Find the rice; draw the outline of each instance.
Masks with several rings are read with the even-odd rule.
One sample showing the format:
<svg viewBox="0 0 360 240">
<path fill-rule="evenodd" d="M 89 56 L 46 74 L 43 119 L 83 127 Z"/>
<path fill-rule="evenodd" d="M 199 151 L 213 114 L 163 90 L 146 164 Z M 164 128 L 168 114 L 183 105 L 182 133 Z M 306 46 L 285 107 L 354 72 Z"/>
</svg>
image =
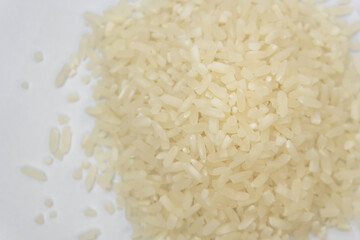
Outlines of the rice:
<svg viewBox="0 0 360 240">
<path fill-rule="evenodd" d="M 81 163 L 81 167 L 84 169 L 88 169 L 91 165 L 89 162 L 85 161 Z"/>
<path fill-rule="evenodd" d="M 100 165 L 100 171 L 104 174 L 97 177 L 96 183 L 105 190 L 111 190 L 112 188 L 112 182 L 115 175 L 115 171 L 111 169 L 108 169 L 106 165 L 105 164 L 101 164 L 103 165 Z"/>
<path fill-rule="evenodd" d="M 208 236 L 209 235 L 216 230 L 216 229 L 220 224 L 219 220 L 213 219 L 205 225 L 202 230 L 202 234 L 205 236 Z"/>
<path fill-rule="evenodd" d="M 165 94 L 161 96 L 161 99 L 163 103 L 173 107 L 176 108 L 180 108 L 178 107 L 182 106 L 182 100 L 173 96 L 166 94 Z"/>
<path fill-rule="evenodd" d="M 224 73 L 222 74 L 226 73 L 230 70 L 229 66 L 223 63 L 219 62 L 214 62 L 212 63 L 207 66 L 209 70 L 210 70 L 217 73 Z"/>
<path fill-rule="evenodd" d="M 73 103 L 78 101 L 79 99 L 78 93 L 77 92 L 74 92 L 70 93 L 67 97 L 67 101 Z"/>
<path fill-rule="evenodd" d="M 60 132 L 56 129 L 58 128 L 53 128 L 50 130 L 49 143 L 49 149 L 52 154 L 54 154 L 58 151 L 60 139 Z"/>
<path fill-rule="evenodd" d="M 355 68 L 360 75 L 360 68 L 359 70 L 360 62 L 360 56 L 356 55 L 354 56 L 353 57 L 353 62 L 355 66 Z"/>
<path fill-rule="evenodd" d="M 72 173 L 72 175 L 73 179 L 77 180 L 82 179 L 82 171 L 83 169 L 81 168 L 77 168 L 79 169 L 75 169 Z"/>
<path fill-rule="evenodd" d="M 53 159 L 50 157 L 45 157 L 43 161 L 46 163 L 44 164 L 51 165 L 53 163 Z"/>
<path fill-rule="evenodd" d="M 287 230 L 291 228 L 292 227 L 290 223 L 283 220 L 279 218 L 274 217 L 270 217 L 269 220 L 270 225 L 278 229 Z"/>
<path fill-rule="evenodd" d="M 24 166 L 20 168 L 20 170 L 23 175 L 38 181 L 44 182 L 48 179 L 43 171 L 33 167 L 29 166 Z"/>
<path fill-rule="evenodd" d="M 333 6 L 330 10 L 331 14 L 335 15 L 336 16 L 345 16 L 349 15 L 353 12 L 354 8 L 352 6 L 344 5 L 335 5 L 337 6 Z"/>
<path fill-rule="evenodd" d="M 36 51 L 34 54 L 34 60 L 39 63 L 40 62 L 42 62 L 44 58 L 43 55 L 44 54 L 40 51 Z"/>
<path fill-rule="evenodd" d="M 84 215 L 88 217 L 96 217 L 97 215 L 97 214 L 96 210 L 90 207 L 86 208 L 84 211 Z"/>
<path fill-rule="evenodd" d="M 70 119 L 66 114 L 59 114 L 58 117 L 58 121 L 60 125 L 63 125 L 68 123 Z"/>
<path fill-rule="evenodd" d="M 65 64 L 60 71 L 57 76 L 54 83 L 55 87 L 60 88 L 58 87 L 62 87 L 65 83 L 70 73 L 70 69 L 71 70 L 69 65 L 67 64 Z"/>
<path fill-rule="evenodd" d="M 59 147 L 59 152 L 61 156 L 67 155 L 70 150 L 71 143 L 72 133 L 69 127 L 68 126 L 64 126 L 62 130 L 60 142 Z"/>
<path fill-rule="evenodd" d="M 35 219 L 35 221 L 34 219 L 35 223 L 40 225 L 44 224 L 45 220 L 44 222 L 44 215 L 43 214 L 39 214 Z"/>
<path fill-rule="evenodd" d="M 263 173 L 265 174 L 261 174 L 255 178 L 251 184 L 251 188 L 252 187 L 254 188 L 263 186 L 264 183 L 268 180 L 269 176 L 269 174 Z"/>
<path fill-rule="evenodd" d="M 57 211 L 54 210 L 49 213 L 49 218 L 53 219 L 57 217 L 58 215 Z"/>
<path fill-rule="evenodd" d="M 78 240 L 95 240 L 101 233 L 102 232 L 98 229 L 91 229 L 86 232 L 81 234 L 80 236 L 79 234 Z"/>
<path fill-rule="evenodd" d="M 133 239 L 307 239 L 310 232 L 319 237 L 325 237 L 328 226 L 345 230 L 349 229 L 348 221 L 359 213 L 360 206 L 350 204 L 359 197 L 354 191 L 360 182 L 360 164 L 357 158 L 359 150 L 359 91 L 360 61 L 358 57 L 349 55 L 349 50 L 357 47 L 349 40 L 360 28 L 359 22 L 348 24 L 335 18 L 353 12 L 347 1 L 340 1 L 337 6 L 327 7 L 308 1 L 279 1 L 275 0 L 231 1 L 200 0 L 180 2 L 145 0 L 138 4 L 130 5 L 123 1 L 105 11 L 103 16 L 87 13 L 85 18 L 94 31 L 81 39 L 78 53 L 59 73 L 56 86 L 62 86 L 82 60 L 88 59 L 87 66 L 93 77 L 98 78 L 93 91 L 96 104 L 85 111 L 96 118 L 93 132 L 83 138 L 82 145 L 87 156 L 95 155 L 96 164 L 77 169 L 73 173 L 74 179 L 81 179 L 83 169 L 87 169 L 85 184 L 87 191 L 91 191 L 95 183 L 105 190 L 112 190 L 116 195 L 117 207 L 124 206 L 128 220 L 133 224 Z M 59 133 L 53 130 L 50 146 L 53 154 L 65 154 L 70 148 L 71 131 L 63 132 L 59 143 Z M 111 202 L 105 202 L 104 207 L 109 214 L 114 214 L 115 208 Z M 99 233 L 95 231 L 81 239 L 93 239 Z M 82 80 L 88 84 L 90 77 L 85 76 Z"/>
<path fill-rule="evenodd" d="M 104 208 L 108 214 L 113 215 L 115 212 L 115 208 L 112 202 L 110 201 L 108 201 L 104 203 Z"/>
<path fill-rule="evenodd" d="M 49 208 L 51 208 L 53 205 L 53 201 L 51 199 L 47 199 L 44 201 L 44 205 Z"/>
<path fill-rule="evenodd" d="M 21 87 L 24 89 L 28 89 L 29 87 L 29 83 L 26 81 L 25 81 L 21 83 Z"/>
<path fill-rule="evenodd" d="M 96 166 L 91 166 L 88 170 L 85 180 L 85 183 L 86 189 L 89 193 L 91 191 L 94 185 L 96 178 L 97 173 L 97 169 Z"/>
<path fill-rule="evenodd" d="M 351 0 L 338 0 L 338 3 L 336 4 L 342 5 L 351 3 Z"/>
<path fill-rule="evenodd" d="M 282 117 L 285 117 L 287 115 L 288 111 L 288 99 L 286 93 L 282 91 L 278 91 L 277 96 L 277 106 L 278 106 L 277 110 L 278 114 Z"/>
<path fill-rule="evenodd" d="M 89 84 L 91 79 L 90 76 L 86 75 L 81 78 L 83 79 L 81 79 L 84 84 Z"/>
<path fill-rule="evenodd" d="M 298 161 L 296 162 L 300 161 L 300 158 L 298 153 L 295 147 L 291 141 L 292 140 L 288 140 L 286 143 L 286 147 L 289 153 L 293 160 Z"/>
</svg>

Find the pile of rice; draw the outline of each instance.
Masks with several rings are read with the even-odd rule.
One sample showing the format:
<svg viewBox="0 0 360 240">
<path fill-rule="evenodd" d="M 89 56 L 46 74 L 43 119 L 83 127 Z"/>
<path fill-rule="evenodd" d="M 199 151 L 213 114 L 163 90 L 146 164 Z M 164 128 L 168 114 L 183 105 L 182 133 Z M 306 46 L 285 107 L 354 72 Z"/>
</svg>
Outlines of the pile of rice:
<svg viewBox="0 0 360 240">
<path fill-rule="evenodd" d="M 355 55 L 351 56 L 348 50 L 356 50 L 350 39 L 360 27 L 359 23 L 350 24 L 335 17 L 352 12 L 348 6 L 328 7 L 309 0 L 180 0 L 174 1 L 145 0 L 129 5 L 125 0 L 107 9 L 102 16 L 91 13 L 84 15 L 94 31 L 83 36 L 77 56 L 82 60 L 88 59 L 87 67 L 98 80 L 93 93 L 97 105 L 86 110 L 95 117 L 95 125 L 90 135 L 84 138 L 83 146 L 88 156 L 94 155 L 98 163 L 98 168 L 91 168 L 91 179 L 96 178 L 99 185 L 118 194 L 117 202 L 125 207 L 126 217 L 133 225 L 133 239 L 199 240 L 204 239 L 224 240 L 287 239 L 308 239 L 309 233 L 325 239 L 328 227 L 350 230 L 349 221 L 357 216 L 360 224 L 360 192 L 357 187 L 360 181 L 360 105 L 359 85 L 360 59 Z M 62 85 L 72 68 L 66 65 L 57 81 L 58 86 Z"/>
</svg>

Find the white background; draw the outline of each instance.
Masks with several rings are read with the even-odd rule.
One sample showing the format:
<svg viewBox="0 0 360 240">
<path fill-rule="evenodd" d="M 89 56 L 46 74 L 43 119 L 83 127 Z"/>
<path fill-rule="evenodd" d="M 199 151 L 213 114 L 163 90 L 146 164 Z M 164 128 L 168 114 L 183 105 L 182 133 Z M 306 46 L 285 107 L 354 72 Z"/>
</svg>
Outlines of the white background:
<svg viewBox="0 0 360 240">
<path fill-rule="evenodd" d="M 70 79 L 62 89 L 54 89 L 54 78 L 64 63 L 69 62 L 69 56 L 76 51 L 82 32 L 87 31 L 82 15 L 84 11 L 100 11 L 116 0 L 0 0 L 0 163 L 0 240 L 67 240 L 76 239 L 79 234 L 91 228 L 100 228 L 102 233 L 98 239 L 107 240 L 129 240 L 131 231 L 130 226 L 125 220 L 121 211 L 112 216 L 103 210 L 103 205 L 106 201 L 115 199 L 112 194 L 104 194 L 103 190 L 96 186 L 90 194 L 86 192 L 83 182 L 71 179 L 72 171 L 86 159 L 80 147 L 81 135 L 92 129 L 92 119 L 83 113 L 84 108 L 92 103 L 90 86 L 84 85 L 79 78 Z M 72 152 L 62 161 L 55 160 L 52 166 L 45 165 L 42 158 L 50 156 L 48 148 L 48 134 L 51 127 L 58 127 L 57 116 L 60 112 L 71 116 L 70 126 L 73 132 Z M 44 184 L 20 175 L 19 167 L 25 164 L 37 167 L 47 173 L 48 181 Z M 53 210 L 57 210 L 58 216 L 55 220 L 47 218 L 50 211 L 42 204 L 47 197 L 54 200 Z M 98 210 L 98 218 L 86 218 L 82 212 L 88 205 Z M 72 104 L 66 102 L 66 96 L 75 90 L 80 94 L 80 101 Z M 38 50 L 43 51 L 45 59 L 42 63 L 34 63 L 33 53 Z M 34 218 L 40 213 L 45 214 L 45 225 L 34 224 Z M 29 81 L 30 87 L 27 91 L 19 87 L 23 81 Z"/>
<path fill-rule="evenodd" d="M 83 114 L 83 109 L 92 103 L 90 87 L 83 84 L 79 78 L 70 79 L 62 89 L 55 89 L 53 83 L 56 75 L 64 63 L 69 62 L 69 56 L 76 51 L 81 34 L 87 31 L 82 16 L 83 11 L 100 11 L 117 0 L 0 0 L 0 163 L 0 240 L 65 240 L 76 239 L 79 234 L 91 228 L 100 228 L 102 233 L 98 239 L 107 240 L 130 240 L 131 229 L 121 211 L 110 217 L 102 208 L 105 201 L 115 199 L 111 193 L 105 193 L 96 186 L 91 194 L 87 193 L 83 183 L 72 179 L 72 171 L 86 159 L 80 147 L 80 139 L 83 133 L 88 132 L 92 126 L 92 119 Z M 52 166 L 45 166 L 43 158 L 49 156 L 48 145 L 48 133 L 51 127 L 57 126 L 57 116 L 60 112 L 71 116 L 70 126 L 74 134 L 71 153 L 61 162 L 56 160 Z M 22 176 L 18 168 L 24 164 L 34 166 L 46 171 L 48 178 L 47 183 L 40 183 Z M 328 239 L 356 240 L 360 239 L 360 232 L 354 223 L 353 233 L 344 233 L 331 229 Z M 42 203 L 47 197 L 54 200 L 53 210 L 58 210 L 58 216 L 55 220 L 47 218 L 50 211 Z M 98 217 L 89 219 L 83 216 L 83 211 L 88 205 L 98 210 Z M 80 101 L 73 104 L 65 102 L 66 96 L 75 90 L 80 94 Z M 34 63 L 33 52 L 41 49 L 46 59 L 41 63 Z M 40 213 L 45 214 L 45 225 L 41 226 L 34 224 L 34 218 Z M 30 87 L 27 91 L 19 87 L 23 81 L 29 81 Z"/>
</svg>

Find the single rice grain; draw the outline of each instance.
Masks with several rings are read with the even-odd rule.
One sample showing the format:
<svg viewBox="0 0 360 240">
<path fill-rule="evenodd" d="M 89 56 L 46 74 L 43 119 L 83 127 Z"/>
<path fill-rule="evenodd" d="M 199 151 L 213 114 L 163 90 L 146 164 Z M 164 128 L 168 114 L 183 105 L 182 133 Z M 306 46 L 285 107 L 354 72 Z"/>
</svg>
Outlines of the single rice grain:
<svg viewBox="0 0 360 240">
<path fill-rule="evenodd" d="M 51 199 L 47 199 L 44 201 L 44 205 L 49 208 L 51 208 L 53 205 L 53 201 Z"/>
<path fill-rule="evenodd" d="M 95 166 L 90 166 L 87 173 L 85 180 L 85 183 L 86 189 L 89 193 L 91 191 L 94 185 L 96 179 L 97 171 L 97 167 Z"/>
<path fill-rule="evenodd" d="M 58 123 L 61 125 L 67 124 L 68 123 L 70 119 L 68 115 L 64 114 L 59 114 L 58 117 Z"/>
<path fill-rule="evenodd" d="M 110 201 L 108 201 L 104 203 L 104 208 L 108 214 L 113 215 L 115 212 L 115 208 L 112 202 Z"/>
<path fill-rule="evenodd" d="M 77 180 L 82 179 L 82 173 L 83 169 L 81 167 L 77 169 L 75 169 L 72 173 L 72 175 L 73 179 Z"/>
<path fill-rule="evenodd" d="M 84 211 L 84 215 L 88 217 L 96 217 L 97 215 L 97 214 L 96 210 L 90 207 L 86 208 Z"/>
<path fill-rule="evenodd" d="M 24 89 L 28 89 L 29 87 L 29 82 L 25 81 L 21 83 L 21 87 Z"/>
<path fill-rule="evenodd" d="M 36 51 L 34 54 L 34 60 L 39 63 L 40 62 L 42 62 L 44 58 L 43 55 L 44 54 L 40 51 Z"/>
<path fill-rule="evenodd" d="M 62 87 L 65 83 L 69 75 L 70 71 L 71 70 L 69 65 L 67 64 L 65 64 L 60 71 L 57 76 L 55 80 L 55 84 L 54 82 L 56 88 L 58 88 Z"/>
<path fill-rule="evenodd" d="M 57 211 L 54 210 L 49 213 L 49 218 L 53 219 L 57 217 L 58 215 Z"/>
<path fill-rule="evenodd" d="M 45 220 L 44 222 L 44 215 L 43 214 L 39 214 L 35 219 L 36 220 L 34 220 L 36 224 L 40 225 L 44 224 Z"/>
<path fill-rule="evenodd" d="M 93 240 L 97 239 L 97 238 L 101 233 L 99 229 L 92 229 L 90 230 L 89 230 L 79 235 L 78 240 Z"/>
<path fill-rule="evenodd" d="M 43 160 L 45 164 L 50 165 L 53 163 L 53 159 L 50 157 L 45 157 Z"/>
<path fill-rule="evenodd" d="M 71 145 L 72 132 L 68 126 L 64 126 L 62 130 L 60 142 L 59 149 L 59 151 L 61 155 L 65 155 L 69 153 Z"/>
<path fill-rule="evenodd" d="M 73 103 L 79 101 L 79 96 L 77 92 L 74 92 L 70 93 L 67 97 L 67 101 L 71 103 Z"/>
<path fill-rule="evenodd" d="M 51 153 L 54 154 L 58 151 L 60 140 L 60 133 L 57 128 L 51 128 L 50 132 L 49 141 L 49 148 Z"/>
<path fill-rule="evenodd" d="M 23 175 L 38 181 L 44 182 L 48 179 L 43 171 L 33 167 L 28 166 L 24 166 L 20 168 L 20 170 Z"/>
</svg>

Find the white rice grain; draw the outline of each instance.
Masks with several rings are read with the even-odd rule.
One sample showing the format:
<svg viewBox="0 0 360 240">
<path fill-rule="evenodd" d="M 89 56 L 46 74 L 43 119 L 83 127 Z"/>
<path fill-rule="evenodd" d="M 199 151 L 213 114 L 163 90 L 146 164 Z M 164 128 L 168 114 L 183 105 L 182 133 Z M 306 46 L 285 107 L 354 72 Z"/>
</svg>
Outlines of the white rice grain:
<svg viewBox="0 0 360 240">
<path fill-rule="evenodd" d="M 88 207 L 83 211 L 85 212 L 83 212 L 86 217 L 96 217 L 97 215 L 97 214 L 96 210 L 90 207 Z"/>
<path fill-rule="evenodd" d="M 54 154 L 58 151 L 60 139 L 60 132 L 56 129 L 58 128 L 53 128 L 50 130 L 49 143 L 49 148 L 51 153 Z"/>
<path fill-rule="evenodd" d="M 62 130 L 62 131 L 59 148 L 59 152 L 62 156 L 68 154 L 70 150 L 71 143 L 72 133 L 69 127 L 68 126 L 64 126 Z"/>
<path fill-rule="evenodd" d="M 94 185 L 96 178 L 97 173 L 97 169 L 96 166 L 93 166 L 89 167 L 85 180 L 85 181 L 86 190 L 89 192 L 91 191 Z"/>
<path fill-rule="evenodd" d="M 82 179 L 82 171 L 83 169 L 81 168 L 77 168 L 79 169 L 75 169 L 72 173 L 72 175 L 73 179 L 77 180 Z"/>
<path fill-rule="evenodd" d="M 228 73 L 230 69 L 229 70 L 229 66 L 223 63 L 219 62 L 214 62 L 208 65 L 208 69 L 214 72 L 219 73 L 224 73 L 222 74 Z"/>
<path fill-rule="evenodd" d="M 288 99 L 286 93 L 283 91 L 279 91 L 277 94 L 277 112 L 281 117 L 285 117 L 287 115 L 288 111 Z"/>
<path fill-rule="evenodd" d="M 34 219 L 35 223 L 40 225 L 44 224 L 45 220 L 44 222 L 44 215 L 43 214 L 39 214 L 35 219 L 35 221 Z"/>
<path fill-rule="evenodd" d="M 24 89 L 28 89 L 29 87 L 29 82 L 25 81 L 21 83 L 21 87 Z"/>
<path fill-rule="evenodd" d="M 115 208 L 112 202 L 110 201 L 108 201 L 104 203 L 104 208 L 108 214 L 113 215 L 115 212 Z"/>
<path fill-rule="evenodd" d="M 344 5 L 337 5 L 330 8 L 331 15 L 332 14 L 339 17 L 341 16 L 345 16 L 349 15 L 353 12 L 354 8 L 352 6 Z"/>
<path fill-rule="evenodd" d="M 44 201 L 44 205 L 49 208 L 51 208 L 53 205 L 53 201 L 51 199 L 47 199 Z"/>
<path fill-rule="evenodd" d="M 74 92 L 70 93 L 67 97 L 67 101 L 73 103 L 79 101 L 79 96 L 77 92 Z"/>
<path fill-rule="evenodd" d="M 63 125 L 68 123 L 70 119 L 67 115 L 63 114 L 59 114 L 58 116 L 58 120 L 59 124 Z"/>
<path fill-rule="evenodd" d="M 78 240 L 95 240 L 101 233 L 99 229 L 91 229 L 86 232 L 79 235 Z"/>
<path fill-rule="evenodd" d="M 65 64 L 60 71 L 57 76 L 55 82 L 55 87 L 59 88 L 63 86 L 65 83 L 69 75 L 70 71 L 71 70 L 69 65 L 67 64 Z"/>
<path fill-rule="evenodd" d="M 45 157 L 43 160 L 45 164 L 50 165 L 53 163 L 53 159 L 50 157 Z"/>
<path fill-rule="evenodd" d="M 291 140 L 288 140 L 286 143 L 286 147 L 289 153 L 293 160 L 297 162 L 301 160 L 300 159 L 298 152 L 295 147 L 293 143 L 292 144 Z"/>
<path fill-rule="evenodd" d="M 38 63 L 43 61 L 44 57 L 43 58 L 43 53 L 40 51 L 36 51 L 34 54 L 34 60 Z"/>
<path fill-rule="evenodd" d="M 255 188 L 263 186 L 266 181 L 268 180 L 269 176 L 269 174 L 265 173 L 263 174 L 261 174 L 255 178 L 251 184 L 251 187 Z"/>
<path fill-rule="evenodd" d="M 218 220 L 214 219 L 211 220 L 203 227 L 202 232 L 203 235 L 206 236 L 210 235 L 212 232 L 216 231 L 216 228 L 219 227 L 220 223 Z"/>
<path fill-rule="evenodd" d="M 49 213 L 49 218 L 53 219 L 57 217 L 58 215 L 57 211 L 54 210 Z"/>
<path fill-rule="evenodd" d="M 33 167 L 28 166 L 24 166 L 20 168 L 20 170 L 23 175 L 38 181 L 44 182 L 48 179 L 43 171 Z"/>
</svg>

